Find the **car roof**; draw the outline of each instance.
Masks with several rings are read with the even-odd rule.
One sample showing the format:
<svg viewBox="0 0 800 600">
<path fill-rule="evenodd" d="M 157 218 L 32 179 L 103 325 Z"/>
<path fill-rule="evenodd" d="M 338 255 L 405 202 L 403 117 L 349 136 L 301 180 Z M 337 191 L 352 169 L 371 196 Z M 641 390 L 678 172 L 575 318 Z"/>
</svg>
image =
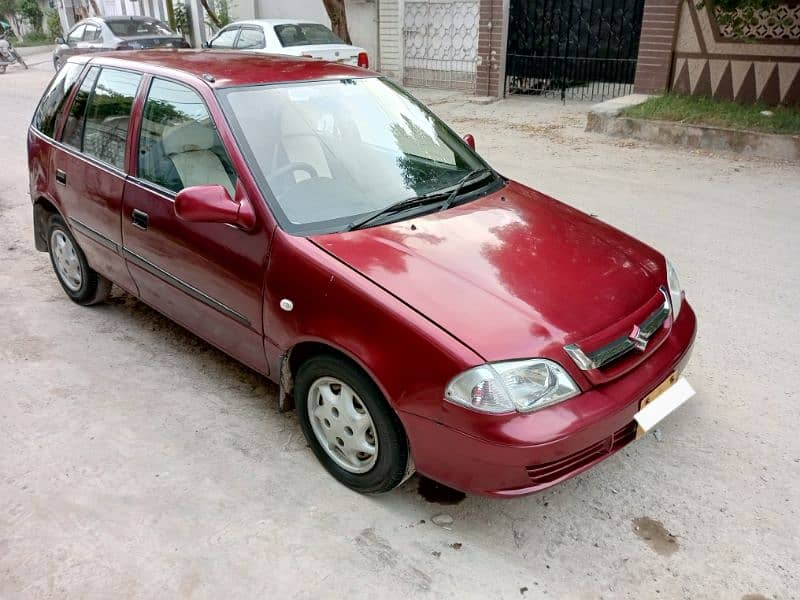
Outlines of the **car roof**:
<svg viewBox="0 0 800 600">
<path fill-rule="evenodd" d="M 248 19 L 246 20 L 240 20 L 230 24 L 233 25 L 257 25 L 268 26 L 283 25 L 296 24 L 294 25 L 303 24 L 313 24 L 327 26 L 324 24 L 313 20 L 305 19 Z"/>
<path fill-rule="evenodd" d="M 92 55 L 91 64 L 104 64 L 154 73 L 178 72 L 196 77 L 212 87 L 219 88 L 248 85 L 372 77 L 379 76 L 375 72 L 359 67 L 308 58 L 234 51 L 205 49 L 169 49 L 108 52 Z"/>
</svg>

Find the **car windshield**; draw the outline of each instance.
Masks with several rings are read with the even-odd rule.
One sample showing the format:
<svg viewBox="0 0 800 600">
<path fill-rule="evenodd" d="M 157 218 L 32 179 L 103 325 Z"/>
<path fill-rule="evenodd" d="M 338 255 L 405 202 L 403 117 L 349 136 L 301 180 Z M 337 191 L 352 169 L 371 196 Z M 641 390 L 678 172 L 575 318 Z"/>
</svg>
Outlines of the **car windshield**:
<svg viewBox="0 0 800 600">
<path fill-rule="evenodd" d="M 297 24 L 287 24 L 275 25 L 274 28 L 276 34 L 283 47 L 310 45 L 333 44 L 343 44 L 345 43 L 330 30 L 321 24 L 309 23 L 299 23 Z"/>
<path fill-rule="evenodd" d="M 452 188 L 473 171 L 486 169 L 487 165 L 453 132 L 421 104 L 384 79 L 364 78 L 322 81 L 294 84 L 228 88 L 220 92 L 220 99 L 238 142 L 283 227 L 290 232 L 335 231 L 343 229 L 355 220 L 404 200 Z M 497 177 L 482 177 L 482 187 L 493 184 Z"/>
<path fill-rule="evenodd" d="M 106 23 L 115 35 L 121 37 L 132 37 L 150 35 L 157 35 L 170 36 L 174 34 L 165 23 L 155 20 L 125 19 L 116 19 L 114 20 L 107 20 Z"/>
</svg>

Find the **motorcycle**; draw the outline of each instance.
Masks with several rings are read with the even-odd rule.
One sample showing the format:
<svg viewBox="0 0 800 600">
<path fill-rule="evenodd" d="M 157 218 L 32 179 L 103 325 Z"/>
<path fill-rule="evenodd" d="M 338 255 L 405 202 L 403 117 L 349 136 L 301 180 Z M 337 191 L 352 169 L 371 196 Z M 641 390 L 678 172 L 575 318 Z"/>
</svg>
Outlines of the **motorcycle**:
<svg viewBox="0 0 800 600">
<path fill-rule="evenodd" d="M 6 38 L 7 32 L 0 33 L 0 74 L 5 73 L 7 66 L 18 62 L 23 68 L 28 69 L 27 65 L 22 58 Z"/>
</svg>

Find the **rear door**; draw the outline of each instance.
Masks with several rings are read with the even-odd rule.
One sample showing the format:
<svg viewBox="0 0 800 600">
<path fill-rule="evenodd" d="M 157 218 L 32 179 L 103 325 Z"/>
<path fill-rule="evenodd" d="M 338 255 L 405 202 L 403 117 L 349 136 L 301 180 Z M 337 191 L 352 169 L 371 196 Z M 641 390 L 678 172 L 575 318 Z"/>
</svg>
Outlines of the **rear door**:
<svg viewBox="0 0 800 600">
<path fill-rule="evenodd" d="M 71 229 L 76 235 L 90 265 L 128 291 L 135 293 L 135 287 L 121 255 L 120 213 L 126 175 L 129 132 L 132 108 L 142 77 L 140 73 L 108 67 L 91 66 L 86 73 L 75 95 L 62 130 L 60 141 L 54 153 L 53 170 L 55 194 Z"/>
<path fill-rule="evenodd" d="M 137 164 L 125 187 L 122 226 L 124 254 L 143 300 L 254 369 L 268 374 L 263 345 L 262 308 L 264 273 L 272 230 L 259 223 L 249 232 L 228 224 L 184 222 L 177 218 L 174 209 L 175 194 L 187 186 L 214 184 L 223 185 L 233 198 L 240 199 L 245 193 L 205 101 L 197 90 L 187 84 L 153 77 L 141 114 L 138 137 Z"/>
<path fill-rule="evenodd" d="M 102 29 L 99 25 L 91 23 L 87 23 L 81 41 L 78 45 L 79 53 L 88 53 L 97 52 L 103 49 Z"/>
<path fill-rule="evenodd" d="M 259 26 L 242 26 L 239 36 L 235 44 L 235 48 L 239 50 L 260 50 L 265 48 L 266 42 L 263 28 Z"/>
</svg>

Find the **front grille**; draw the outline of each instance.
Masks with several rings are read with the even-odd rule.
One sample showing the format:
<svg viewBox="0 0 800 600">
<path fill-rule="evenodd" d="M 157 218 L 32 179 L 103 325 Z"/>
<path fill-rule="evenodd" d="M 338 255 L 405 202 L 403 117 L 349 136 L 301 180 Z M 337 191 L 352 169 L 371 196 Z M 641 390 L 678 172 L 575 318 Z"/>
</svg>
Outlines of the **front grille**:
<svg viewBox="0 0 800 600">
<path fill-rule="evenodd" d="M 637 428 L 636 422 L 632 421 L 607 438 L 579 451 L 555 461 L 525 467 L 531 482 L 537 485 L 552 483 L 615 452 L 635 439 Z"/>
<path fill-rule="evenodd" d="M 604 330 L 585 339 L 568 344 L 563 349 L 594 384 L 604 383 L 621 375 L 638 365 L 665 340 L 672 326 L 672 311 L 670 298 L 667 289 L 661 286 L 656 295 L 633 314 Z"/>
</svg>

